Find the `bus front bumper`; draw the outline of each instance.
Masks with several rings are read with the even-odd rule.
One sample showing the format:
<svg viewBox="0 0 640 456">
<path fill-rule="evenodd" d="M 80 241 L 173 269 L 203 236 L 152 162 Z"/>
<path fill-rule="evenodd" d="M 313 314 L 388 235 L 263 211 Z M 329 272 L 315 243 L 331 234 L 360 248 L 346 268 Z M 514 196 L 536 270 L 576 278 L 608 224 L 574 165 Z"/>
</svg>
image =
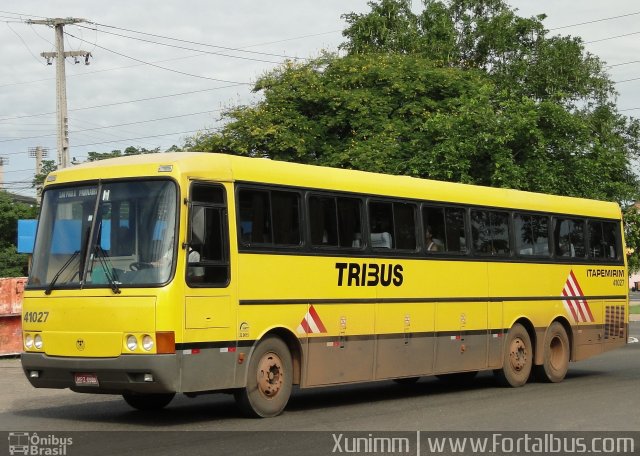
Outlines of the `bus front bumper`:
<svg viewBox="0 0 640 456">
<path fill-rule="evenodd" d="M 178 356 L 174 354 L 152 355 L 125 355 L 111 358 L 52 357 L 42 353 L 22 353 L 21 358 L 22 366 L 27 378 L 35 388 L 69 388 L 75 392 L 117 394 L 126 392 L 147 393 L 170 393 L 178 391 L 180 370 Z M 97 378 L 97 384 L 90 384 L 86 382 L 76 383 L 83 378 Z"/>
</svg>

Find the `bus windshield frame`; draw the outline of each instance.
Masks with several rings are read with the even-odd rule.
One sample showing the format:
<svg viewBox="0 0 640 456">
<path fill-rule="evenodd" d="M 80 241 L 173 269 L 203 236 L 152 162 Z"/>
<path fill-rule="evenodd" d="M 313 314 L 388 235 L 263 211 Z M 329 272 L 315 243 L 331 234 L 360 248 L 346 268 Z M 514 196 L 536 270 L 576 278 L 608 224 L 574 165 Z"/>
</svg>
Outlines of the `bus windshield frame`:
<svg viewBox="0 0 640 456">
<path fill-rule="evenodd" d="M 60 185 L 47 188 L 44 192 L 35 243 L 32 267 L 27 285 L 28 289 L 44 289 L 48 295 L 54 289 L 110 288 L 117 294 L 122 287 L 160 287 L 171 281 L 175 273 L 175 259 L 177 250 L 178 204 L 177 184 L 172 179 L 130 179 L 92 182 L 66 186 Z"/>
</svg>

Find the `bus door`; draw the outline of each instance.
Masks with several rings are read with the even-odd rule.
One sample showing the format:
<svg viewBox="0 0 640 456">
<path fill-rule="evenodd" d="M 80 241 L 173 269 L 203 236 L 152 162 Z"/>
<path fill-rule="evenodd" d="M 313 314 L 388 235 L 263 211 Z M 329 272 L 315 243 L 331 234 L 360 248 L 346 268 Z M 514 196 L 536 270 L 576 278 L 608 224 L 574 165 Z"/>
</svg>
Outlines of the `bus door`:
<svg viewBox="0 0 640 456">
<path fill-rule="evenodd" d="M 233 385 L 235 365 L 235 315 L 230 283 L 229 236 L 226 191 L 222 185 L 199 182 L 193 182 L 190 189 L 189 205 L 188 236 L 185 245 L 186 273 L 184 329 L 183 390 L 190 391 L 229 387 Z"/>
</svg>

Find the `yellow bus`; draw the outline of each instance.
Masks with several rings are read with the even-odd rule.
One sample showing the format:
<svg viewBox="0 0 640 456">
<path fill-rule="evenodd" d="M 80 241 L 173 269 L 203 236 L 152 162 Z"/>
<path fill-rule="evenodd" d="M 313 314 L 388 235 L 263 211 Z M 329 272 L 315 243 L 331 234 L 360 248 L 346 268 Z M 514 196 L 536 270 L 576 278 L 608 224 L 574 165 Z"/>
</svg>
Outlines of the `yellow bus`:
<svg viewBox="0 0 640 456">
<path fill-rule="evenodd" d="M 518 388 L 534 377 L 551 383 L 563 380 L 570 363 L 626 344 L 628 329 L 627 273 L 620 208 L 613 203 L 361 172 L 210 153 L 174 153 L 133 156 L 80 165 L 49 174 L 43 194 L 31 272 L 24 300 L 22 366 L 34 387 L 67 388 L 77 392 L 121 394 L 132 407 L 145 410 L 163 408 L 178 392 L 190 396 L 217 391 L 234 393 L 239 407 L 250 416 L 270 417 L 283 412 L 295 384 L 302 388 L 392 379 L 404 384 L 432 374 L 446 380 L 469 380 L 479 371 L 493 370 L 501 384 Z"/>
</svg>

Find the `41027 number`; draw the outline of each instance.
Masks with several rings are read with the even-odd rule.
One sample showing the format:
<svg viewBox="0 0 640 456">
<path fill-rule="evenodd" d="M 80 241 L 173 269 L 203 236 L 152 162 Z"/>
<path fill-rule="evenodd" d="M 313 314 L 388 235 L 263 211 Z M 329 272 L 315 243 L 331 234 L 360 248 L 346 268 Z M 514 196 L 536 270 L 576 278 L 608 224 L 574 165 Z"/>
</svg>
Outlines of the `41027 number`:
<svg viewBox="0 0 640 456">
<path fill-rule="evenodd" d="M 43 312 L 25 312 L 23 318 L 24 322 L 37 323 L 43 323 L 47 321 L 49 314 L 49 312 L 45 311 Z"/>
</svg>

